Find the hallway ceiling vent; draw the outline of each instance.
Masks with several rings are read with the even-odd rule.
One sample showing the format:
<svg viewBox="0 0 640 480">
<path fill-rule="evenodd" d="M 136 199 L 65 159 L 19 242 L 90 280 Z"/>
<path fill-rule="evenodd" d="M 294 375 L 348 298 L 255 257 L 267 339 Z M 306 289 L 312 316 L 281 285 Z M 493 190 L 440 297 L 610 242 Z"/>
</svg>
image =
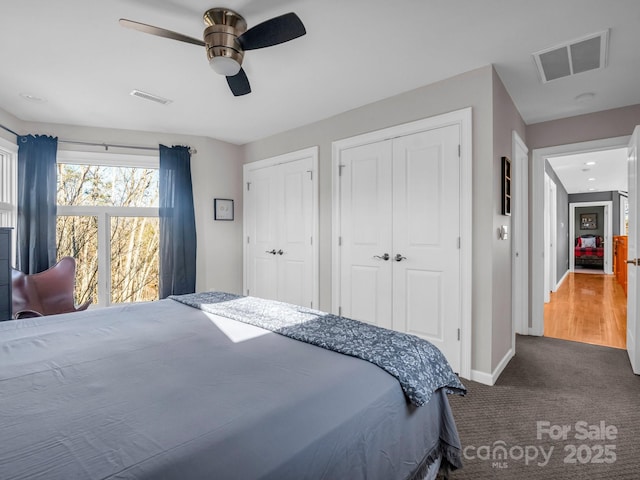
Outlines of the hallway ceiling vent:
<svg viewBox="0 0 640 480">
<path fill-rule="evenodd" d="M 564 44 L 540 51 L 533 54 L 534 60 L 543 83 L 547 83 L 553 80 L 585 72 L 605 68 L 607 60 L 609 29 L 601 32 L 577 39 Z"/>
</svg>

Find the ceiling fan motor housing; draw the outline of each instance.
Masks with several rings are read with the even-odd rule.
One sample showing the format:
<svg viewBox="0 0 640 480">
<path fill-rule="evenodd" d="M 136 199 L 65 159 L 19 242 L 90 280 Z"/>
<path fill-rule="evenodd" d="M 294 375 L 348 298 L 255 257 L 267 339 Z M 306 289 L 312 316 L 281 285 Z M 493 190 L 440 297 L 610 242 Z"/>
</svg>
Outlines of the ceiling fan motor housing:
<svg viewBox="0 0 640 480">
<path fill-rule="evenodd" d="M 205 12 L 204 17 L 204 21 L 207 27 L 204 31 L 204 41 L 206 45 L 207 57 L 210 62 L 215 57 L 226 57 L 234 60 L 240 65 L 242 64 L 244 52 L 237 39 L 241 35 L 247 30 L 247 24 L 243 17 L 237 13 L 231 10 L 223 8 L 214 8 Z"/>
</svg>

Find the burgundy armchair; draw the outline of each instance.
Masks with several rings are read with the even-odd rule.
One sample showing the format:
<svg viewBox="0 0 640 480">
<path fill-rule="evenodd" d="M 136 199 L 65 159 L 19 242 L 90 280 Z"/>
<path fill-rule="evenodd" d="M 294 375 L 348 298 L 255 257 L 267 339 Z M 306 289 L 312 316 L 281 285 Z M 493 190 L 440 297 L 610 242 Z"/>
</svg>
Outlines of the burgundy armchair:
<svg viewBox="0 0 640 480">
<path fill-rule="evenodd" d="M 86 310 L 92 301 L 87 302 L 76 308 L 74 301 L 75 277 L 75 260 L 71 257 L 63 257 L 52 267 L 42 272 L 28 275 L 12 268 L 12 310 L 14 319 L 42 316 Z"/>
</svg>

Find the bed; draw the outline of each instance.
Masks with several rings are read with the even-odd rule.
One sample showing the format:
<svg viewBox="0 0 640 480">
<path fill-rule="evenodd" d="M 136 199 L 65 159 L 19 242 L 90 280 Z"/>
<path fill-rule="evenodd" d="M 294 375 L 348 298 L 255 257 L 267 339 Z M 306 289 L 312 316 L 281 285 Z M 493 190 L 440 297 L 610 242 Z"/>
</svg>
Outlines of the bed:
<svg viewBox="0 0 640 480">
<path fill-rule="evenodd" d="M 599 267 L 603 269 L 604 261 L 604 246 L 602 237 L 595 235 L 582 235 L 576 238 L 574 253 L 574 262 L 575 266 Z"/>
<path fill-rule="evenodd" d="M 291 327 L 263 328 L 266 314 L 281 315 L 282 305 L 297 315 L 310 315 L 306 309 L 259 300 L 256 307 L 258 320 L 248 323 L 234 319 L 245 310 L 228 311 L 228 306 L 252 297 L 218 296 L 219 301 L 194 302 L 198 294 L 152 302 L 0 323 L 0 479 L 170 479 L 263 480 L 342 479 L 397 480 L 431 478 L 460 466 L 460 443 L 446 395 L 465 391 L 446 363 L 433 365 L 435 382 L 428 391 L 408 386 L 402 370 L 396 377 L 374 363 L 378 358 L 365 360 L 294 339 L 283 330 Z M 361 328 L 351 323 L 342 329 L 342 338 Z M 317 313 L 321 320 L 335 322 L 337 317 Z M 392 337 L 392 345 L 403 337 Z"/>
</svg>

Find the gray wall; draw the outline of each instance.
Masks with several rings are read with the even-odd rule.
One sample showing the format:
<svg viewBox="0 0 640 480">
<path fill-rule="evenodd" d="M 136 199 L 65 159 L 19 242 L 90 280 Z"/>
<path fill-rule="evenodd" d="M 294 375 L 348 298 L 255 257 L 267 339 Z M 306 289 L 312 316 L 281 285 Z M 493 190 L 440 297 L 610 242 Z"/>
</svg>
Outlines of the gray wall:
<svg viewBox="0 0 640 480">
<path fill-rule="evenodd" d="M 595 235 L 604 237 L 605 233 L 604 222 L 604 206 L 591 206 L 589 207 L 576 207 L 575 210 L 574 226 L 575 238 L 576 238 L 582 235 Z M 582 214 L 595 214 L 597 221 L 597 228 L 592 230 L 584 229 L 586 230 L 581 229 L 581 222 L 580 215 Z"/>
<path fill-rule="evenodd" d="M 548 161 L 545 161 L 545 171 L 556 184 L 556 203 L 557 207 L 556 216 L 556 238 L 554 242 L 556 246 L 556 278 L 560 281 L 569 269 L 569 249 L 571 245 L 569 219 L 569 196 L 565 188 Z"/>
<path fill-rule="evenodd" d="M 608 192 L 596 192 L 592 193 L 570 194 L 569 197 L 569 203 L 591 202 L 608 201 L 612 201 L 612 235 L 620 235 L 620 195 L 618 191 L 610 191 Z M 598 235 L 602 235 L 605 233 L 601 233 Z"/>
<path fill-rule="evenodd" d="M 631 135 L 636 125 L 640 125 L 640 104 L 636 105 L 571 117 L 528 125 L 527 130 L 527 144 L 530 152 L 535 149 L 617 137 Z"/>
<path fill-rule="evenodd" d="M 502 216 L 501 211 L 502 180 L 501 161 L 502 156 L 507 156 L 513 161 L 512 155 L 513 145 L 513 131 L 515 130 L 526 143 L 526 126 L 497 73 L 492 69 L 493 77 L 492 89 L 493 97 L 493 171 L 494 179 L 492 188 L 493 202 L 493 231 L 492 258 L 493 316 L 491 352 L 491 371 L 493 372 L 511 349 L 514 334 L 513 330 L 512 293 L 513 284 L 512 279 L 512 245 L 511 241 L 500 240 L 497 232 L 501 225 L 507 225 L 512 232 L 512 216 Z M 512 212 L 513 216 L 518 212 Z"/>
</svg>

